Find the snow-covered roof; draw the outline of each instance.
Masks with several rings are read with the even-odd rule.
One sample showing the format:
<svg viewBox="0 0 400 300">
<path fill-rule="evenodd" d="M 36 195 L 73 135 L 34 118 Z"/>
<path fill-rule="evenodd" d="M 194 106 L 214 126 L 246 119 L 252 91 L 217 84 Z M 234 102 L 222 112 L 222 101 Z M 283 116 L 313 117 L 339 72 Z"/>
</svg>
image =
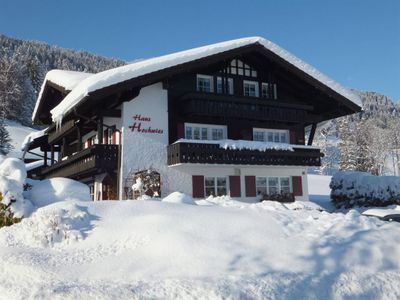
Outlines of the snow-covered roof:
<svg viewBox="0 0 400 300">
<path fill-rule="evenodd" d="M 74 89 L 78 84 L 87 78 L 93 75 L 93 73 L 88 73 L 75 71 L 59 70 L 55 69 L 48 72 L 47 73 L 44 80 L 40 90 L 33 114 L 33 118 L 35 116 L 39 107 L 45 87 L 47 82 L 50 82 L 65 89 L 65 90 L 70 91 Z M 34 120 L 34 118 L 31 119 Z"/>
<path fill-rule="evenodd" d="M 359 106 L 361 106 L 361 99 L 350 91 L 287 51 L 272 42 L 261 37 L 248 37 L 214 44 L 175 53 L 136 62 L 131 64 L 108 70 L 95 74 L 83 80 L 68 94 L 62 102 L 51 110 L 52 118 L 54 122 L 60 122 L 65 114 L 71 110 L 83 99 L 90 93 L 103 88 L 128 80 L 154 72 L 202 58 L 249 45 L 258 44 L 263 46 L 294 66 L 301 70 Z"/>
</svg>

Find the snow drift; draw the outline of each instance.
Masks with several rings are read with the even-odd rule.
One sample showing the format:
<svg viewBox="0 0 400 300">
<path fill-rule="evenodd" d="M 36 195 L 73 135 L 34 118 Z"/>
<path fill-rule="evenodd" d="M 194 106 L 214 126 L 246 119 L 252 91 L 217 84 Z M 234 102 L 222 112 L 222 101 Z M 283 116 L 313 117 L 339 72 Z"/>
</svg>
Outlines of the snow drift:
<svg viewBox="0 0 400 300">
<path fill-rule="evenodd" d="M 308 205 L 284 205 L 267 201 L 255 204 L 240 203 L 234 200 L 223 205 L 216 200 L 212 206 L 202 205 L 174 205 L 156 201 L 59 202 L 39 209 L 31 217 L 13 226 L 0 229 L 0 295 L 7 299 L 93 299 L 313 299 L 396 299 L 400 297 L 400 247 L 400 228 L 397 223 L 385 223 L 375 218 L 367 218 L 353 210 L 346 214 L 330 214 Z"/>
<path fill-rule="evenodd" d="M 27 183 L 33 187 L 24 193 L 25 197 L 31 200 L 32 203 L 37 207 L 42 207 L 56 202 L 72 200 L 91 201 L 90 192 L 88 186 L 84 184 L 74 180 L 66 178 L 53 178 L 44 180 L 41 181 L 28 179 Z"/>
</svg>

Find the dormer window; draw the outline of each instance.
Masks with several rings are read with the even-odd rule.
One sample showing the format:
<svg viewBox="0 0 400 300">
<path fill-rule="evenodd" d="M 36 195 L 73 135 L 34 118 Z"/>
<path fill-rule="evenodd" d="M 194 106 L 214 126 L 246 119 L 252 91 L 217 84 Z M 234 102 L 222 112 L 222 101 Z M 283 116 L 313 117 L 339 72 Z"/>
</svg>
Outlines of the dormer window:
<svg viewBox="0 0 400 300">
<path fill-rule="evenodd" d="M 197 74 L 197 91 L 202 92 L 211 93 L 214 91 L 213 82 L 213 76 Z"/>
<path fill-rule="evenodd" d="M 244 96 L 253 97 L 259 97 L 259 89 L 258 82 L 254 81 L 250 81 L 244 80 L 243 83 L 243 92 Z"/>
</svg>

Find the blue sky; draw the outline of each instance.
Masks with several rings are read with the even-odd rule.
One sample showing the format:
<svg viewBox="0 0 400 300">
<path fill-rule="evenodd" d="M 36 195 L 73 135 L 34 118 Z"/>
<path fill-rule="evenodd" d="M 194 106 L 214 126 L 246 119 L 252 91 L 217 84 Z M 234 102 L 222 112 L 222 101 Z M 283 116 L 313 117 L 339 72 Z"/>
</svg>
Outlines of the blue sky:
<svg viewBox="0 0 400 300">
<path fill-rule="evenodd" d="M 129 60 L 156 56 L 207 44 L 247 36 L 263 36 L 288 50 L 345 86 L 365 90 L 380 92 L 400 101 L 400 0 L 316 0 L 212 1 L 205 0 L 201 1 L 155 1 L 151 0 L 143 1 L 84 1 L 72 0 L 64 1 L 44 0 L 38 1 L 0 0 L 0 33 L 19 38 L 39 40 L 54 45 L 78 50 L 82 49 L 101 55 Z"/>
</svg>

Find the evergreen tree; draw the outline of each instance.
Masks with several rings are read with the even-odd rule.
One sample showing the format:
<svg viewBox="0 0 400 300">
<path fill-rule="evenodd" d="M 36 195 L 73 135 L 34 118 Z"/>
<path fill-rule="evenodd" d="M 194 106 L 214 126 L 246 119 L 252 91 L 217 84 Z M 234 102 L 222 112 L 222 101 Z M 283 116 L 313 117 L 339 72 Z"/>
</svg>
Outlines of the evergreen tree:
<svg viewBox="0 0 400 300">
<path fill-rule="evenodd" d="M 7 155 L 12 148 L 13 148 L 11 144 L 10 145 L 11 140 L 9 136 L 9 134 L 5 126 L 4 119 L 3 117 L 0 117 L 0 155 Z"/>
</svg>

